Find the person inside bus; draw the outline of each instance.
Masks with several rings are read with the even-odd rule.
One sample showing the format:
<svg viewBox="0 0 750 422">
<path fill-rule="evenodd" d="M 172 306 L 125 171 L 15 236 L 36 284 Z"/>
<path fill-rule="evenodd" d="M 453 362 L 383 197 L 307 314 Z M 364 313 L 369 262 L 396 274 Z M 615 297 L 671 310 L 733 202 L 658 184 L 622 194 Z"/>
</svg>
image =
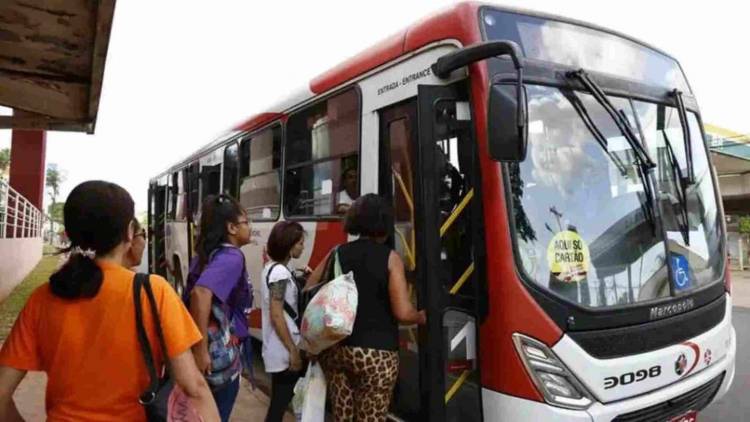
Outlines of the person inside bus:
<svg viewBox="0 0 750 422">
<path fill-rule="evenodd" d="M 295 384 L 302 374 L 303 362 L 298 345 L 301 339 L 297 322 L 299 315 L 298 303 L 300 287 L 289 265 L 291 259 L 300 257 L 304 249 L 305 231 L 299 222 L 281 221 L 274 226 L 269 236 L 266 251 L 271 260 L 266 265 L 262 273 L 261 293 L 262 329 L 263 340 L 262 355 L 266 372 L 270 374 L 272 379 L 271 400 L 265 420 L 267 422 L 282 422 L 285 411 L 291 401 Z"/>
<path fill-rule="evenodd" d="M 200 230 L 196 247 L 197 256 L 191 264 L 184 299 L 188 303 L 190 311 L 203 337 L 193 348 L 198 369 L 205 375 L 217 404 L 222 421 L 228 421 L 238 393 L 242 368 L 242 353 L 249 353 L 239 345 L 247 343 L 248 331 L 245 310 L 251 306 L 251 295 L 244 255 L 240 248 L 251 241 L 250 223 L 244 209 L 232 196 L 222 195 L 208 196 L 201 207 Z"/>
<path fill-rule="evenodd" d="M 146 244 L 146 231 L 141 226 L 137 219 L 133 218 L 133 223 L 134 235 L 130 247 L 126 253 L 124 266 L 135 271 L 141 264 L 142 258 Z"/>
<path fill-rule="evenodd" d="M 358 180 L 358 172 L 356 167 L 352 166 L 345 168 L 342 174 L 342 183 L 343 189 L 339 191 L 336 197 L 336 214 L 345 214 L 348 210 L 353 202 L 359 197 Z"/>
<path fill-rule="evenodd" d="M 424 324 L 426 320 L 425 312 L 417 310 L 410 300 L 403 263 L 400 257 L 385 244 L 393 225 L 393 213 L 389 204 L 377 194 L 367 194 L 354 201 L 347 213 L 345 221 L 345 229 L 350 235 L 359 236 L 357 240 L 338 246 L 337 251 L 343 273 L 352 271 L 358 291 L 359 301 L 352 334 L 347 339 L 321 353 L 318 358 L 326 377 L 335 421 L 368 420 L 385 421 L 396 382 L 399 368 L 398 339 L 398 323 L 413 324 Z M 308 278 L 306 289 L 312 288 L 323 279 L 330 253 Z"/>
<path fill-rule="evenodd" d="M 64 208 L 64 222 L 70 241 L 67 261 L 51 276 L 49 281 L 36 289 L 28 299 L 0 353 L 0 421 L 22 421 L 12 397 L 27 371 L 43 371 L 47 373 L 46 410 L 48 420 L 113 420 L 146 421 L 146 414 L 139 399 L 151 382 L 137 336 L 133 290 L 134 273 L 126 268 L 126 255 L 133 241 L 134 204 L 129 194 L 118 185 L 102 181 L 87 181 L 75 187 L 68 196 Z M 168 363 L 172 379 L 190 398 L 199 415 L 206 421 L 219 421 L 219 415 L 208 386 L 196 366 L 190 347 L 201 340 L 201 335 L 185 307 L 170 285 L 161 276 L 151 275 L 149 280 L 155 296 L 167 351 L 165 356 L 159 347 L 154 350 L 156 368 Z M 154 324 L 144 324 L 148 337 L 154 340 L 157 336 Z"/>
</svg>

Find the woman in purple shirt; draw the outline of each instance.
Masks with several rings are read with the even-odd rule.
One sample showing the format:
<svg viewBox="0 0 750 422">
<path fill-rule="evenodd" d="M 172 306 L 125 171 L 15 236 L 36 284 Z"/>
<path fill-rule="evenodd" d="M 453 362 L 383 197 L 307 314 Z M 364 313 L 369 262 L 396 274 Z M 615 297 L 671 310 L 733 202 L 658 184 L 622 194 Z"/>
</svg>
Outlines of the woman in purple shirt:
<svg viewBox="0 0 750 422">
<path fill-rule="evenodd" d="M 240 344 L 248 337 L 248 331 L 244 311 L 251 306 L 251 296 L 244 256 L 240 248 L 250 242 L 250 224 L 246 212 L 236 200 L 227 195 L 209 196 L 202 204 L 199 236 L 196 248 L 197 257 L 192 262 L 187 282 L 186 297 L 190 312 L 203 336 L 203 340 L 192 347 L 198 368 L 204 373 L 210 386 L 223 421 L 228 421 L 238 392 L 242 365 Z"/>
</svg>

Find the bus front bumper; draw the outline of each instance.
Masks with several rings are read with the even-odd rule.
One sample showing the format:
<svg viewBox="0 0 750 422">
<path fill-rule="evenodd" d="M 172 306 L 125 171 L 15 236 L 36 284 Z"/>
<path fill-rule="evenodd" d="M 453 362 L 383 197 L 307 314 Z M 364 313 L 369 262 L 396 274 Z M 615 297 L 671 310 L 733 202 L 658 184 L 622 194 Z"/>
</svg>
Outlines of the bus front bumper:
<svg viewBox="0 0 750 422">
<path fill-rule="evenodd" d="M 681 397 L 687 397 L 692 391 L 696 395 L 699 391 L 706 396 L 701 409 L 686 409 L 690 410 L 702 410 L 705 406 L 722 398 L 730 388 L 735 375 L 736 335 L 734 328 L 731 328 L 731 344 L 726 355 L 722 360 L 691 376 L 671 385 L 637 397 L 604 404 L 596 402 L 585 410 L 571 410 L 559 408 L 543 403 L 507 395 L 483 388 L 484 420 L 552 421 L 573 422 L 610 422 L 619 416 L 641 411 L 651 411 L 650 415 L 658 415 L 660 406 L 668 402 L 679 402 Z M 642 419 L 657 422 L 667 422 L 675 415 L 655 419 Z M 718 389 L 712 382 L 719 384 Z"/>
</svg>

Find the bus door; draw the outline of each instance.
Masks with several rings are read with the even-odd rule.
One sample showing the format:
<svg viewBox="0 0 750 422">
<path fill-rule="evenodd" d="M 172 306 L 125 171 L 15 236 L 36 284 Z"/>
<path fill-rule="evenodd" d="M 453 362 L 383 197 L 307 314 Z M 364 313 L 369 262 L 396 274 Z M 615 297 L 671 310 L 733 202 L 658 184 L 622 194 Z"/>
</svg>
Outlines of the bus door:
<svg viewBox="0 0 750 422">
<path fill-rule="evenodd" d="M 147 211 L 147 226 L 148 240 L 147 255 L 149 272 L 153 272 L 155 268 L 155 258 L 154 254 L 155 248 L 155 222 L 156 220 L 154 212 L 154 204 L 155 184 L 150 181 L 148 190 Z"/>
<path fill-rule="evenodd" d="M 199 183 L 200 177 L 199 162 L 193 162 L 186 168 L 187 194 L 187 209 L 188 245 L 188 261 L 194 256 L 194 252 L 196 241 L 196 226 L 198 222 L 196 218 L 199 210 L 200 202 L 200 188 Z"/>
<path fill-rule="evenodd" d="M 483 241 L 480 224 L 481 211 L 477 163 L 466 84 L 460 83 L 450 86 L 420 86 L 418 98 L 382 110 L 380 114 L 381 141 L 380 152 L 380 192 L 392 198 L 395 218 L 392 245 L 403 258 L 413 299 L 419 308 L 427 310 L 428 322 L 424 327 L 400 326 L 400 366 L 399 380 L 394 396 L 393 413 L 398 419 L 441 421 L 455 420 L 472 421 L 481 420 L 481 386 L 479 377 L 477 324 L 482 314 L 482 288 L 478 280 L 483 279 Z"/>
<path fill-rule="evenodd" d="M 166 229 L 167 207 L 167 181 L 165 177 L 152 184 L 149 190 L 150 196 L 150 208 L 149 223 L 150 227 L 149 240 L 149 246 L 152 256 L 152 270 L 157 274 L 167 278 L 166 245 Z"/>
</svg>

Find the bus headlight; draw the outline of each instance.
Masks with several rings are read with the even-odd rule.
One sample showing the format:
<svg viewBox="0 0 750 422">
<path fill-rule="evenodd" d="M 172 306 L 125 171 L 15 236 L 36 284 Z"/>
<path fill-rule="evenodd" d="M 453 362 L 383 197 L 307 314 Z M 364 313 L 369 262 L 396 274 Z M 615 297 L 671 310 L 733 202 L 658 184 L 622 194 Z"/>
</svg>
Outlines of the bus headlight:
<svg viewBox="0 0 750 422">
<path fill-rule="evenodd" d="M 528 372 L 537 388 L 542 394 L 548 404 L 559 407 L 578 410 L 586 409 L 593 403 L 590 395 L 585 388 L 577 379 L 546 345 L 529 337 L 515 333 L 513 339 L 516 348 Z"/>
</svg>

